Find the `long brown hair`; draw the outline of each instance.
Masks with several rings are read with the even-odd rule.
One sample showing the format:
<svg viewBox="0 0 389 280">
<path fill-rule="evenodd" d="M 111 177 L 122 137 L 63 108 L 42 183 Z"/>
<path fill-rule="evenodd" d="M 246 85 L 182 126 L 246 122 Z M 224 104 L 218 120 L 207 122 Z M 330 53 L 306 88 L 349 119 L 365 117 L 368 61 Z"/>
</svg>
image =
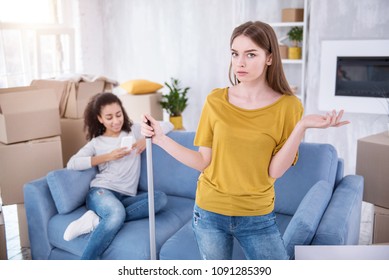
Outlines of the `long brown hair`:
<svg viewBox="0 0 389 280">
<path fill-rule="evenodd" d="M 253 22 L 249 21 L 235 28 L 231 36 L 230 45 L 231 47 L 235 38 L 241 35 L 247 36 L 249 38 L 257 45 L 266 52 L 266 55 L 272 55 L 272 64 L 268 66 L 266 74 L 266 80 L 269 86 L 274 90 L 282 94 L 293 94 L 285 76 L 283 69 L 276 35 L 271 26 L 265 23 L 258 21 Z M 232 63 L 230 63 L 229 72 L 229 78 L 232 85 L 236 85 L 240 82 L 232 72 Z"/>
<path fill-rule="evenodd" d="M 98 117 L 101 113 L 102 108 L 107 105 L 111 104 L 116 103 L 120 106 L 122 111 L 124 120 L 122 128 L 122 131 L 130 132 L 133 124 L 129 118 L 123 106 L 121 100 L 117 96 L 112 93 L 106 93 L 99 93 L 92 97 L 89 102 L 84 112 L 84 129 L 87 133 L 86 137 L 88 141 L 93 138 L 104 134 L 106 128 L 99 122 Z"/>
</svg>

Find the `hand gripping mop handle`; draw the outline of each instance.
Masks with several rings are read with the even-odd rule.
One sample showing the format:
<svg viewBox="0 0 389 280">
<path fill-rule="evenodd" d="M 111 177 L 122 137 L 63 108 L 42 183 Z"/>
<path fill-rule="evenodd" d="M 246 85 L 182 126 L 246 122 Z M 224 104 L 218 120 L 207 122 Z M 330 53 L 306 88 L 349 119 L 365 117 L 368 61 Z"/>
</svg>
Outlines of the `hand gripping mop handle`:
<svg viewBox="0 0 389 280">
<path fill-rule="evenodd" d="M 154 198 L 154 188 L 153 175 L 152 152 L 152 141 L 151 137 L 146 137 L 146 149 L 147 171 L 148 193 L 149 215 L 149 224 L 150 246 L 150 260 L 156 260 L 156 249 L 155 226 L 155 221 Z M 150 121 L 148 119 L 146 124 L 151 125 Z"/>
</svg>

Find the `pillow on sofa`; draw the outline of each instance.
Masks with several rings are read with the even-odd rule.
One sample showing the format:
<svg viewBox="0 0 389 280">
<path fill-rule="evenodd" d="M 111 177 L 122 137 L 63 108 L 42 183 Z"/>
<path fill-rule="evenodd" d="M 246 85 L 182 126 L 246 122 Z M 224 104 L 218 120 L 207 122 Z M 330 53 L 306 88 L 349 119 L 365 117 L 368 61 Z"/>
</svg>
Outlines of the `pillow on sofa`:
<svg viewBox="0 0 389 280">
<path fill-rule="evenodd" d="M 276 180 L 275 185 L 275 191 L 276 195 L 275 208 L 276 212 L 293 216 L 299 205 L 312 186 L 321 180 L 327 181 L 334 187 L 338 163 L 338 158 L 336 149 L 331 144 L 313 143 L 302 142 L 299 147 L 299 158 L 296 165 L 289 168 L 282 177 Z"/>
<path fill-rule="evenodd" d="M 57 170 L 49 172 L 46 177 L 50 191 L 59 214 L 66 214 L 71 212 L 85 203 L 86 196 L 88 192 L 90 183 L 97 173 L 96 168 L 91 168 L 86 170 L 80 171 L 72 170 L 64 169 Z"/>
<path fill-rule="evenodd" d="M 310 189 L 301 202 L 286 229 L 283 236 L 284 243 L 287 251 L 291 259 L 294 259 L 295 245 L 310 245 L 324 212 L 331 198 L 332 192 L 332 187 L 327 181 L 319 181 Z"/>
<path fill-rule="evenodd" d="M 130 80 L 121 84 L 120 87 L 124 88 L 128 93 L 133 94 L 142 94 L 153 93 L 162 88 L 163 86 L 161 84 L 146 80 L 140 79 L 136 80 Z"/>
</svg>

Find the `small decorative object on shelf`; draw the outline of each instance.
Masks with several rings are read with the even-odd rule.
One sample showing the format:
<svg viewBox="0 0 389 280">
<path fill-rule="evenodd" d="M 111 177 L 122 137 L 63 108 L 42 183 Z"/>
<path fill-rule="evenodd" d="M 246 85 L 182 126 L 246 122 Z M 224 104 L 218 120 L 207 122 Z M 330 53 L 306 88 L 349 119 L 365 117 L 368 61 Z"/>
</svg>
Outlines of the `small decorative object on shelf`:
<svg viewBox="0 0 389 280">
<path fill-rule="evenodd" d="M 171 83 L 164 82 L 165 84 L 170 90 L 168 94 L 162 96 L 162 100 L 160 103 L 163 109 L 165 109 L 169 115 L 169 120 L 174 126 L 176 130 L 184 129 L 182 122 L 182 113 L 185 109 L 187 107 L 187 103 L 188 99 L 186 95 L 190 87 L 180 88 L 180 81 L 177 79 L 171 78 Z"/>
<path fill-rule="evenodd" d="M 288 46 L 283 44 L 279 44 L 279 50 L 281 58 L 282 59 L 288 59 Z"/>
<path fill-rule="evenodd" d="M 291 28 L 287 34 L 289 39 L 292 43 L 293 44 L 288 50 L 288 55 L 289 59 L 301 59 L 302 55 L 301 47 L 300 45 L 303 39 L 303 28 L 298 26 L 294 26 L 296 27 Z"/>
<path fill-rule="evenodd" d="M 288 8 L 282 10 L 282 22 L 302 22 L 304 19 L 304 9 L 300 8 Z"/>
</svg>

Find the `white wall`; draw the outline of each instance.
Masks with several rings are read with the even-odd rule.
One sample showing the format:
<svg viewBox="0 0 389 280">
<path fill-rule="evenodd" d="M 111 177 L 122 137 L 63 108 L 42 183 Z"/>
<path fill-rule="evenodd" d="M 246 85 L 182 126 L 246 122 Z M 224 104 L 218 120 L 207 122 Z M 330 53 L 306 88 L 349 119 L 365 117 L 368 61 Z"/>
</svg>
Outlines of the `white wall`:
<svg viewBox="0 0 389 280">
<path fill-rule="evenodd" d="M 90 39 L 82 40 L 83 72 L 102 74 L 122 82 L 131 79 L 147 79 L 161 83 L 168 81 L 173 77 L 180 79 L 183 86 L 191 87 L 189 94 L 189 106 L 184 112 L 184 125 L 187 130 L 196 130 L 203 103 L 207 95 L 213 88 L 229 86 L 228 71 L 230 55 L 229 42 L 230 36 L 234 27 L 248 20 L 261 20 L 271 22 L 281 21 L 281 8 L 286 7 L 303 7 L 303 0 L 286 1 L 262 0 L 233 1 L 219 0 L 119 0 L 99 1 L 87 0 L 80 3 L 80 14 L 84 17 L 79 25 L 83 33 L 89 36 L 97 35 L 97 44 Z M 100 52 L 95 50 L 89 54 L 90 48 L 98 48 Z M 101 33 L 103 36 L 103 44 L 99 45 Z M 102 54 L 104 60 L 99 60 Z M 92 55 L 98 55 L 95 60 Z M 86 17 L 90 13 L 94 16 Z M 95 21 L 96 27 L 91 23 Z"/>
<path fill-rule="evenodd" d="M 75 25 L 76 49 L 76 72 L 90 74 L 100 74 L 104 72 L 104 57 L 103 48 L 105 44 L 103 42 L 103 22 L 101 19 L 101 10 L 102 8 L 100 0 L 73 0 L 73 17 Z"/>
<path fill-rule="evenodd" d="M 205 98 L 212 88 L 229 86 L 228 69 L 230 55 L 229 46 L 229 38 L 234 27 L 248 20 L 260 20 L 270 22 L 281 21 L 281 9 L 289 7 L 303 7 L 303 0 L 286 1 L 282 0 L 166 0 L 77 0 L 81 17 L 78 25 L 80 37 L 80 72 L 105 75 L 123 82 L 130 79 L 143 78 L 162 83 L 173 77 L 180 79 L 183 86 L 190 86 L 189 105 L 184 114 L 184 125 L 187 130 L 195 130 Z M 365 39 L 389 38 L 389 1 L 385 0 L 311 0 L 308 65 L 307 70 L 307 94 L 306 113 L 318 113 L 317 103 L 319 91 L 320 61 L 320 44 L 322 40 L 335 39 Z M 345 128 L 322 130 L 309 130 L 306 135 L 305 141 L 330 143 L 335 145 L 341 157 L 345 158 L 345 174 L 355 173 L 356 151 L 357 139 L 386 129 L 386 118 L 380 115 L 346 114 L 346 118 L 353 122 Z"/>
</svg>

